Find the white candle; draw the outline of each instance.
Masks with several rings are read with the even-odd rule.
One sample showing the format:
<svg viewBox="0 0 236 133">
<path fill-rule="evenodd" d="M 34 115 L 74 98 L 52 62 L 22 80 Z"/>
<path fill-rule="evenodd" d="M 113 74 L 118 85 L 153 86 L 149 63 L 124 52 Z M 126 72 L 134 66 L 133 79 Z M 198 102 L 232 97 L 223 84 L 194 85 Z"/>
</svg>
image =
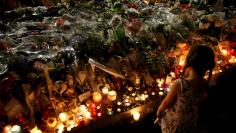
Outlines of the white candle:
<svg viewBox="0 0 236 133">
<path fill-rule="evenodd" d="M 8 125 L 4 127 L 3 132 L 6 133 L 11 133 L 11 130 L 12 126 L 10 125 Z"/>
<path fill-rule="evenodd" d="M 71 127 L 67 127 L 67 131 L 71 131 Z"/>
<path fill-rule="evenodd" d="M 136 78 L 135 82 L 138 86 L 140 83 L 140 78 Z"/>
<path fill-rule="evenodd" d="M 153 92 L 150 94 L 154 96 L 154 95 L 157 93 Z"/>
<path fill-rule="evenodd" d="M 93 97 L 93 101 L 97 103 L 101 102 L 102 98 L 102 95 L 98 92 L 94 92 L 92 96 Z"/>
<path fill-rule="evenodd" d="M 43 132 L 39 129 L 38 128 L 36 125 L 34 128 L 30 130 L 30 133 L 41 133 Z"/>
<path fill-rule="evenodd" d="M 160 96 L 164 95 L 164 94 L 161 90 L 159 93 Z"/>
<path fill-rule="evenodd" d="M 117 108 L 117 112 L 121 112 L 121 109 L 119 108 Z"/>
<path fill-rule="evenodd" d="M 59 117 L 60 121 L 65 122 L 67 119 L 67 113 L 65 112 L 63 112 L 59 114 Z"/>
<path fill-rule="evenodd" d="M 100 117 L 101 117 L 101 113 L 100 111 L 97 115 Z"/>
<path fill-rule="evenodd" d="M 91 113 L 87 111 L 86 113 L 85 111 L 85 117 L 89 119 L 91 118 Z"/>
<path fill-rule="evenodd" d="M 101 105 L 97 105 L 97 107 L 95 108 L 100 109 L 101 107 Z"/>
<path fill-rule="evenodd" d="M 140 98 L 142 101 L 145 101 L 146 99 L 145 95 L 143 93 Z"/>
<path fill-rule="evenodd" d="M 132 91 L 133 89 L 133 87 L 128 87 L 128 89 L 127 87 L 128 91 Z"/>
<path fill-rule="evenodd" d="M 130 95 L 134 96 L 137 94 L 133 93 Z"/>
<path fill-rule="evenodd" d="M 104 86 L 102 89 L 102 93 L 104 94 L 108 94 L 109 90 L 107 86 Z"/>
<path fill-rule="evenodd" d="M 64 127 L 65 127 L 63 123 L 58 123 L 57 127 L 58 131 L 58 133 L 62 133 L 64 131 Z"/>
<path fill-rule="evenodd" d="M 87 107 L 85 105 L 81 105 L 80 104 L 79 109 L 80 114 L 82 112 L 86 112 L 87 111 Z"/>
<path fill-rule="evenodd" d="M 117 102 L 117 105 L 121 105 L 121 102 Z"/>
<path fill-rule="evenodd" d="M 223 56 L 227 56 L 228 55 L 228 51 L 226 49 L 222 49 L 221 51 Z"/>
<path fill-rule="evenodd" d="M 117 95 L 116 91 L 112 90 L 114 91 L 109 91 L 108 95 L 107 99 L 108 97 L 108 100 L 113 101 L 115 101 L 117 96 Z"/>
<path fill-rule="evenodd" d="M 133 118 L 136 122 L 137 121 L 140 119 L 140 113 L 138 112 L 134 112 L 133 114 Z"/>
<path fill-rule="evenodd" d="M 13 133 L 20 133 L 21 131 L 21 127 L 17 125 L 13 125 L 15 126 L 12 126 L 11 131 Z"/>
</svg>

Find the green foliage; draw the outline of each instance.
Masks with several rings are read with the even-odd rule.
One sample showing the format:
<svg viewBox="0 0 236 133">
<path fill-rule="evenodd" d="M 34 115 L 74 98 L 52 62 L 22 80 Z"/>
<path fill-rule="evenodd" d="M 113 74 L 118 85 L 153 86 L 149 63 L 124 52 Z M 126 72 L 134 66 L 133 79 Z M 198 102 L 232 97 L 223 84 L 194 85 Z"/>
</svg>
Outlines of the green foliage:
<svg viewBox="0 0 236 133">
<path fill-rule="evenodd" d="M 124 28 L 120 27 L 115 31 L 115 36 L 114 36 L 116 41 L 119 42 L 123 42 L 125 38 L 125 32 Z"/>
</svg>

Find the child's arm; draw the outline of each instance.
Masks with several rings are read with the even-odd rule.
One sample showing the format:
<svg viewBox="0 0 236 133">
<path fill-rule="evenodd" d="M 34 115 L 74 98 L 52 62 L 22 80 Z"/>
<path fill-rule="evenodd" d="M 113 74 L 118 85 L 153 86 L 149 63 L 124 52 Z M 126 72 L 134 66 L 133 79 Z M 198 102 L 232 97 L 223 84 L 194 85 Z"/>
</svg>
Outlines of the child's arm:
<svg viewBox="0 0 236 133">
<path fill-rule="evenodd" d="M 44 76 L 46 80 L 48 90 L 49 94 L 50 97 L 51 95 L 53 84 L 49 74 L 49 69 L 46 65 L 41 62 L 38 61 L 34 63 L 34 68 L 38 69 L 39 70 L 43 71 Z"/>
<path fill-rule="evenodd" d="M 49 69 L 46 67 L 44 70 L 44 76 L 46 80 L 48 90 L 49 94 L 50 97 L 52 93 L 52 90 L 53 84 L 49 74 Z"/>
<path fill-rule="evenodd" d="M 171 86 L 170 91 L 161 103 L 157 111 L 157 116 L 159 119 L 159 121 L 162 116 L 163 112 L 167 109 L 172 106 L 175 101 L 177 96 L 177 92 L 180 90 L 181 86 L 181 80 L 179 79 L 180 80 L 175 80 Z"/>
</svg>

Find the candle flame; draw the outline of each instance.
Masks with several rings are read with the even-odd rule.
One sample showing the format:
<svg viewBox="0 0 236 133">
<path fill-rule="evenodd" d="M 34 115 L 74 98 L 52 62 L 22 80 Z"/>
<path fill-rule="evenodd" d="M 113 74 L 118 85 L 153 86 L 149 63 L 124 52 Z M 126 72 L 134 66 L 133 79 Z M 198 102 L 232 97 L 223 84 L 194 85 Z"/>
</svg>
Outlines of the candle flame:
<svg viewBox="0 0 236 133">
<path fill-rule="evenodd" d="M 140 113 L 138 112 L 133 112 L 132 116 L 133 114 L 133 118 L 135 121 L 139 121 L 140 117 Z"/>
<path fill-rule="evenodd" d="M 41 133 L 43 132 L 39 129 L 38 128 L 36 125 L 34 128 L 30 130 L 30 133 Z"/>
<path fill-rule="evenodd" d="M 65 112 L 63 112 L 59 114 L 59 119 L 63 122 L 65 122 L 67 119 L 67 113 Z"/>
</svg>

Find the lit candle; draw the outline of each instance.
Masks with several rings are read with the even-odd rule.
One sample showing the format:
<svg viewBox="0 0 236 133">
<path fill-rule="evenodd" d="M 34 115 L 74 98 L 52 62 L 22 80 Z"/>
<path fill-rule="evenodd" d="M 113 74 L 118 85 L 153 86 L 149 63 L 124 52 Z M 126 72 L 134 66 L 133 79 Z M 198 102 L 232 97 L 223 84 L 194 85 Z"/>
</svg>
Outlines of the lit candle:
<svg viewBox="0 0 236 133">
<path fill-rule="evenodd" d="M 94 110 L 96 107 L 97 106 L 93 103 L 90 103 L 90 108 Z"/>
<path fill-rule="evenodd" d="M 117 105 L 121 105 L 121 102 L 117 102 Z"/>
<path fill-rule="evenodd" d="M 43 132 L 39 129 L 38 128 L 36 125 L 34 128 L 30 130 L 30 133 L 41 133 Z"/>
<path fill-rule="evenodd" d="M 128 89 L 127 87 L 128 91 L 132 91 L 133 89 L 133 87 L 128 87 Z"/>
<path fill-rule="evenodd" d="M 134 96 L 137 94 L 133 93 L 130 95 Z"/>
<path fill-rule="evenodd" d="M 143 93 L 140 98 L 142 101 L 145 101 L 146 99 L 145 95 Z"/>
<path fill-rule="evenodd" d="M 231 56 L 229 60 L 227 61 L 232 64 L 236 63 L 236 59 L 235 56 Z"/>
<path fill-rule="evenodd" d="M 158 84 L 158 86 L 163 84 L 165 80 L 163 79 L 165 78 L 160 78 L 162 79 L 156 79 L 156 81 Z"/>
<path fill-rule="evenodd" d="M 84 105 L 80 105 L 79 107 L 79 111 L 82 112 L 86 112 L 87 111 L 87 107 Z"/>
<path fill-rule="evenodd" d="M 11 130 L 12 126 L 10 125 L 8 125 L 4 127 L 3 132 L 6 133 L 11 133 Z"/>
<path fill-rule="evenodd" d="M 106 84 L 102 89 L 102 93 L 104 94 L 108 94 L 109 90 L 108 86 Z"/>
<path fill-rule="evenodd" d="M 181 56 L 180 59 L 179 64 L 182 68 L 184 66 L 185 62 L 185 60 L 183 58 L 185 57 Z"/>
<path fill-rule="evenodd" d="M 109 105 L 107 107 L 107 114 L 109 115 L 113 115 L 113 112 L 112 107 L 113 106 Z"/>
<path fill-rule="evenodd" d="M 12 126 L 11 131 L 11 133 L 20 133 L 21 131 L 21 127 L 17 125 L 13 125 L 15 126 Z"/>
<path fill-rule="evenodd" d="M 86 106 L 89 107 L 90 107 L 91 101 L 92 100 L 87 100 L 86 102 Z"/>
<path fill-rule="evenodd" d="M 167 75 L 166 78 L 166 84 L 170 84 L 172 81 L 173 77 L 171 75 Z"/>
<path fill-rule="evenodd" d="M 65 127 L 63 123 L 58 123 L 57 126 L 56 130 L 57 129 L 58 129 L 58 133 L 62 133 L 63 132 Z"/>
<path fill-rule="evenodd" d="M 65 122 L 67 119 L 67 113 L 65 112 L 63 112 L 59 114 L 59 117 L 60 121 Z"/>
<path fill-rule="evenodd" d="M 75 106 L 72 110 L 73 113 L 77 113 L 79 110 L 78 106 Z"/>
<path fill-rule="evenodd" d="M 136 122 L 137 121 L 140 119 L 140 113 L 138 112 L 134 112 L 133 114 L 133 118 Z"/>
<path fill-rule="evenodd" d="M 129 102 L 129 100 L 127 99 L 125 99 L 125 102 Z"/>
<path fill-rule="evenodd" d="M 159 93 L 160 96 L 164 95 L 164 94 L 161 90 Z"/>
<path fill-rule="evenodd" d="M 121 109 L 119 108 L 117 108 L 117 112 L 121 112 Z"/>
<path fill-rule="evenodd" d="M 57 125 L 57 121 L 56 118 L 52 117 L 50 118 L 48 118 L 47 121 L 47 125 L 49 128 L 53 128 Z"/>
<path fill-rule="evenodd" d="M 221 52 L 223 56 L 227 56 L 228 55 L 228 51 L 226 49 L 222 49 Z"/>
<path fill-rule="evenodd" d="M 130 103 L 128 102 L 125 103 L 126 106 L 130 106 Z"/>
<path fill-rule="evenodd" d="M 174 79 L 175 77 L 175 73 L 174 72 L 170 72 L 170 74 Z"/>
<path fill-rule="evenodd" d="M 76 123 L 74 114 L 69 114 L 71 115 L 68 115 L 67 123 L 70 125 L 74 125 Z"/>
<path fill-rule="evenodd" d="M 101 112 L 98 112 L 97 116 L 101 117 Z"/>
<path fill-rule="evenodd" d="M 67 131 L 71 131 L 71 127 L 67 127 Z"/>
<path fill-rule="evenodd" d="M 157 93 L 153 92 L 150 94 L 154 96 L 154 95 Z"/>
<path fill-rule="evenodd" d="M 95 108 L 100 109 L 101 107 L 101 105 L 97 105 L 97 107 Z"/>
<path fill-rule="evenodd" d="M 101 102 L 102 98 L 102 95 L 98 92 L 93 92 L 92 98 L 93 96 L 93 101 L 97 103 Z"/>
<path fill-rule="evenodd" d="M 78 118 L 78 120 L 82 121 L 83 120 L 83 116 L 81 115 L 79 115 Z"/>
<path fill-rule="evenodd" d="M 140 78 L 136 78 L 135 81 L 135 82 L 138 86 L 140 83 Z"/>
<path fill-rule="evenodd" d="M 91 119 L 91 113 L 87 111 L 86 113 L 85 111 L 85 117 L 89 119 Z"/>
<path fill-rule="evenodd" d="M 108 100 L 113 101 L 115 101 L 117 96 L 117 95 L 116 91 L 112 90 L 114 91 L 109 91 L 108 95 L 107 99 L 108 97 Z"/>
</svg>

